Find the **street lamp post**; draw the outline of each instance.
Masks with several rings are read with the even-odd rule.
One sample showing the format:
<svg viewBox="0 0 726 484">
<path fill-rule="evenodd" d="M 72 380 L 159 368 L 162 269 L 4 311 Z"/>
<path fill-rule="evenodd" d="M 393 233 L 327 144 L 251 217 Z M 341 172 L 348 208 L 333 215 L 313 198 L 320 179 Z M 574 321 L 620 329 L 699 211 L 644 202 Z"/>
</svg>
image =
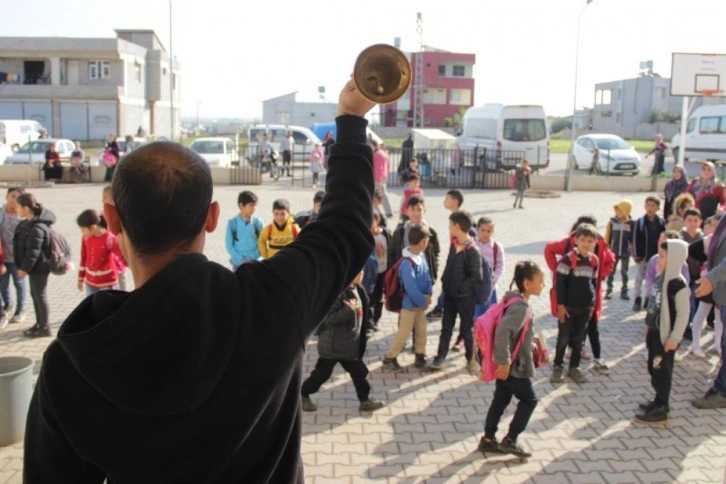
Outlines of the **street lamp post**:
<svg viewBox="0 0 726 484">
<path fill-rule="evenodd" d="M 586 4 L 582 8 L 578 16 L 576 40 L 575 72 L 574 79 L 573 113 L 571 127 L 571 147 L 567 162 L 567 169 L 565 179 L 565 189 L 569 192 L 572 188 L 572 177 L 574 166 L 574 147 L 576 139 L 576 126 L 577 104 L 577 88 L 578 74 L 579 52 L 580 29 L 582 16 L 586 8 L 594 0 L 586 0 Z"/>
</svg>

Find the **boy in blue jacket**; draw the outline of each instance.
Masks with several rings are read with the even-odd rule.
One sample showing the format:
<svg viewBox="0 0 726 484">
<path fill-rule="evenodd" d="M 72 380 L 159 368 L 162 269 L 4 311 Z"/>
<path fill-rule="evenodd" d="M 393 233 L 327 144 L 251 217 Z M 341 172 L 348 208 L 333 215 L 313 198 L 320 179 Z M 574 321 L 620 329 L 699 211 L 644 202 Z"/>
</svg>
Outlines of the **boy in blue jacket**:
<svg viewBox="0 0 726 484">
<path fill-rule="evenodd" d="M 263 222 L 258 216 L 254 215 L 256 209 L 258 198 L 252 191 L 242 191 L 238 197 L 238 205 L 240 213 L 228 221 L 225 239 L 226 248 L 230 256 L 230 262 L 234 271 L 244 262 L 253 261 L 260 259 L 260 253 L 258 245 L 258 238 L 264 226 Z"/>
<path fill-rule="evenodd" d="M 396 359 L 403 349 L 413 327 L 414 333 L 415 367 L 421 369 L 428 365 L 425 358 L 426 338 L 425 312 L 431 302 L 432 288 L 432 281 L 425 253 L 430 236 L 428 229 L 418 224 L 414 224 L 409 227 L 409 246 L 403 250 L 402 257 L 404 258 L 399 267 L 399 276 L 400 284 L 404 291 L 398 331 L 383 361 L 383 371 L 399 372 L 403 370 Z"/>
</svg>

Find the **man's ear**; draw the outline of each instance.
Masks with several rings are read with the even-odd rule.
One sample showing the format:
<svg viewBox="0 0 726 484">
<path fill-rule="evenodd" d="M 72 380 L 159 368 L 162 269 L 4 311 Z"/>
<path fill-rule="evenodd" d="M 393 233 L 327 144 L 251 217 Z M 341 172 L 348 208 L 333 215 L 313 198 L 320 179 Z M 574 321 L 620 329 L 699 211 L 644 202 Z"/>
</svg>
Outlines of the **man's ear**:
<svg viewBox="0 0 726 484">
<path fill-rule="evenodd" d="M 122 227 L 118 213 L 114 204 L 104 203 L 104 207 L 103 211 L 108 224 L 109 229 L 113 234 L 118 236 L 122 231 Z"/>
<path fill-rule="evenodd" d="M 205 227 L 205 232 L 209 233 L 213 232 L 217 226 L 220 213 L 220 208 L 218 202 L 215 201 L 210 204 L 208 211 Z"/>
</svg>

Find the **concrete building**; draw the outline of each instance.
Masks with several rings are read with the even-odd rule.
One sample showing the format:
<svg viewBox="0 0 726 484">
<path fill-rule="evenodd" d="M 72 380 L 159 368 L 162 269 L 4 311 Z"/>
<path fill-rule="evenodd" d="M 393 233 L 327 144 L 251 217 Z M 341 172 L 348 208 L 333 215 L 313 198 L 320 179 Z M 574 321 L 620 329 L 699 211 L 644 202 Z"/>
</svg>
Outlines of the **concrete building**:
<svg viewBox="0 0 726 484">
<path fill-rule="evenodd" d="M 34 119 L 45 126 L 51 136 L 82 140 L 101 140 L 111 133 L 122 135 L 135 134 L 140 126 L 149 135 L 171 137 L 178 136 L 180 131 L 180 65 L 175 61 L 171 67 L 168 54 L 153 30 L 116 30 L 117 38 L 0 37 L 0 81 L 0 119 Z M 174 128 L 172 133 L 171 120 L 171 95 L 173 90 Z"/>
<path fill-rule="evenodd" d="M 454 53 L 426 46 L 423 53 L 423 93 L 424 127 L 444 127 L 447 123 L 447 118 L 454 118 L 461 110 L 465 110 L 474 105 L 474 88 L 473 67 L 476 61 L 475 54 Z M 412 69 L 412 79 L 411 86 L 405 95 L 395 103 L 384 107 L 381 122 L 381 126 L 412 126 L 413 120 L 413 108 L 415 101 L 415 95 L 413 87 L 418 83 L 416 78 L 418 55 L 410 52 L 406 54 Z"/>
<path fill-rule="evenodd" d="M 262 122 L 265 124 L 279 124 L 300 126 L 307 127 L 314 123 L 327 122 L 334 121 L 337 110 L 337 103 L 325 102 L 301 101 L 297 101 L 297 91 L 263 101 L 263 113 Z"/>
</svg>

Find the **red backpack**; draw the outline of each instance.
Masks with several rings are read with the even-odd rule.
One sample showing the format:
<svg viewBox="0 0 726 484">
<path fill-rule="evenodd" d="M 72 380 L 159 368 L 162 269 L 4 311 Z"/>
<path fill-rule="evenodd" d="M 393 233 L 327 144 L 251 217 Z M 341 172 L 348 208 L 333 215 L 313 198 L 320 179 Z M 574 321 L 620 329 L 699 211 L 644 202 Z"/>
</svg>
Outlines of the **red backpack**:
<svg viewBox="0 0 726 484">
<path fill-rule="evenodd" d="M 479 377 L 482 381 L 489 382 L 495 380 L 496 376 L 497 365 L 494 361 L 494 349 L 495 333 L 507 308 L 515 302 L 523 301 L 523 298 L 517 296 L 499 302 L 492 306 L 481 316 L 476 320 L 473 330 L 474 336 L 481 358 L 481 369 Z M 526 319 L 518 340 L 512 353 L 512 361 L 514 361 L 527 332 L 531 321 L 531 315 L 528 310 Z"/>
<path fill-rule="evenodd" d="M 401 257 L 392 267 L 387 270 L 384 277 L 385 297 L 385 306 L 388 311 L 399 313 L 402 308 L 402 302 L 405 295 L 405 291 L 400 283 L 400 279 L 398 274 L 401 263 L 405 260 L 409 260 L 414 267 L 415 265 L 414 261 L 408 257 Z"/>
</svg>

